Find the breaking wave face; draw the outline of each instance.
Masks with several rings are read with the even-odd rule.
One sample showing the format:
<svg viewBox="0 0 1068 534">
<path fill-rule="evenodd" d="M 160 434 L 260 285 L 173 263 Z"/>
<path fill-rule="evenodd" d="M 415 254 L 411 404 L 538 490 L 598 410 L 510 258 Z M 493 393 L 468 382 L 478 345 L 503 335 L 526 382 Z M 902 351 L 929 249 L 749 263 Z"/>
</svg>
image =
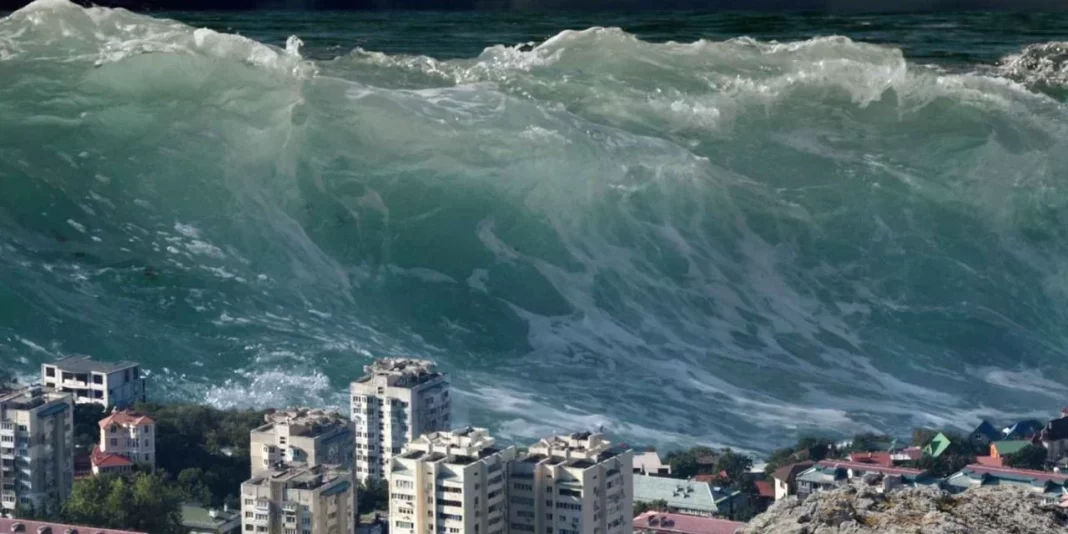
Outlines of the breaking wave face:
<svg viewBox="0 0 1068 534">
<path fill-rule="evenodd" d="M 749 40 L 653 44 L 612 28 L 566 31 L 537 46 L 491 47 L 476 58 L 448 61 L 361 51 L 318 63 L 301 57 L 296 37 L 282 50 L 239 37 L 116 10 L 77 7 L 62 0 L 41 0 L 0 21 L 0 361 L 27 374 L 46 358 L 73 353 L 139 360 L 150 370 L 154 396 L 227 405 L 344 404 L 346 385 L 372 356 L 411 354 L 433 358 L 455 377 L 461 421 L 491 426 L 503 438 L 529 438 L 552 430 L 597 427 L 638 443 L 707 442 L 762 450 L 803 432 L 901 431 L 914 424 L 970 424 L 981 415 L 1022 415 L 1050 409 L 1068 393 L 1068 235 L 1068 115 L 1063 104 L 1034 85 L 1048 84 L 1060 68 L 1016 58 L 986 74 L 950 74 L 908 63 L 899 50 L 834 37 L 782 44 Z"/>
</svg>

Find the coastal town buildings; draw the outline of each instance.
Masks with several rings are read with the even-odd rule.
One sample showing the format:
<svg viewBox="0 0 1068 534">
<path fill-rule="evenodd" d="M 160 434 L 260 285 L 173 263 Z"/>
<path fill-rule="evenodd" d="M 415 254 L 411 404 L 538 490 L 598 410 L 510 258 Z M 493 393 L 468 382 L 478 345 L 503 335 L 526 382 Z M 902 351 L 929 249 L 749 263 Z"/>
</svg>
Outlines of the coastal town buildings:
<svg viewBox="0 0 1068 534">
<path fill-rule="evenodd" d="M 320 464 L 330 464 L 350 468 L 354 467 L 354 427 L 351 421 L 334 411 L 306 408 L 296 408 L 265 414 L 265 424 L 250 432 L 250 466 L 252 475 L 269 470 L 280 462 L 290 465 L 302 464 L 312 466 Z"/>
<path fill-rule="evenodd" d="M 486 429 L 469 427 L 461 430 L 428 433 L 417 438 L 406 447 L 402 454 L 392 456 L 389 480 L 391 534 L 449 533 L 454 534 L 503 534 L 508 531 L 508 467 L 516 457 L 515 446 L 498 447 Z"/>
<path fill-rule="evenodd" d="M 634 533 L 639 534 L 736 534 L 744 527 L 746 523 L 716 518 L 702 517 L 680 514 L 649 511 L 634 518 Z"/>
<path fill-rule="evenodd" d="M 282 466 L 273 467 L 256 475 L 241 485 L 242 519 L 242 532 L 277 534 L 354 534 L 356 519 L 356 484 L 351 469 L 339 466 L 322 465 L 310 466 Z"/>
<path fill-rule="evenodd" d="M 669 511 L 688 515 L 712 517 L 732 517 L 735 511 L 741 509 L 746 501 L 746 495 L 740 491 L 696 480 L 684 480 L 633 474 L 634 501 L 648 503 L 662 501 L 666 502 Z"/>
<path fill-rule="evenodd" d="M 138 363 L 126 361 L 120 362 L 106 362 L 93 360 L 88 356 L 73 356 L 51 363 L 42 364 L 41 383 L 46 387 L 62 393 L 69 393 L 77 404 L 93 403 L 108 407 L 115 406 L 123 408 L 145 400 L 145 380 Z"/>
<path fill-rule="evenodd" d="M 71 395 L 46 390 L 39 385 L 0 392 L 0 512 L 9 512 L 21 506 L 32 506 L 37 509 L 51 509 L 61 504 L 70 496 L 73 480 L 73 418 L 74 404 Z"/>
<path fill-rule="evenodd" d="M 774 494 L 775 500 L 779 500 L 789 496 L 797 494 L 797 475 L 805 471 L 816 464 L 812 461 L 807 460 L 782 466 L 775 470 L 772 475 L 774 482 Z"/>
<path fill-rule="evenodd" d="M 837 487 L 861 479 L 871 483 L 878 483 L 884 492 L 901 487 L 939 485 L 939 480 L 921 469 L 890 467 L 874 464 L 833 460 L 823 460 L 796 475 L 798 496 L 803 498 L 812 493 Z"/>
<path fill-rule="evenodd" d="M 130 471 L 137 464 L 151 471 L 155 471 L 156 461 L 155 447 L 156 439 L 156 426 L 154 420 L 145 415 L 127 410 L 116 410 L 99 421 L 100 439 L 90 454 L 91 469 L 94 476 L 106 473 Z"/>
<path fill-rule="evenodd" d="M 1047 504 L 1055 504 L 1061 502 L 1068 493 L 1068 474 L 1055 473 L 1047 471 L 1030 470 L 972 464 L 946 478 L 943 487 L 951 492 L 958 492 L 977 486 L 1010 485 L 1026 487 L 1043 496 Z"/>
<path fill-rule="evenodd" d="M 0 532 L 15 534 L 75 534 L 79 533 L 88 534 L 148 534 L 140 532 L 101 528 L 89 526 L 38 521 L 0 517 Z"/>
<path fill-rule="evenodd" d="M 627 449 L 615 447 L 599 433 L 581 432 L 567 435 L 551 436 L 541 439 L 513 462 L 510 470 L 509 507 L 510 533 L 559 534 L 630 534 L 633 530 L 633 452 Z"/>
<path fill-rule="evenodd" d="M 450 413 L 449 382 L 445 375 L 437 371 L 432 361 L 405 358 L 385 358 L 364 367 L 365 375 L 351 384 L 351 418 L 355 425 L 355 461 L 357 478 L 361 481 L 388 479 L 392 456 L 401 453 L 405 445 L 419 435 L 450 429 Z"/>
</svg>

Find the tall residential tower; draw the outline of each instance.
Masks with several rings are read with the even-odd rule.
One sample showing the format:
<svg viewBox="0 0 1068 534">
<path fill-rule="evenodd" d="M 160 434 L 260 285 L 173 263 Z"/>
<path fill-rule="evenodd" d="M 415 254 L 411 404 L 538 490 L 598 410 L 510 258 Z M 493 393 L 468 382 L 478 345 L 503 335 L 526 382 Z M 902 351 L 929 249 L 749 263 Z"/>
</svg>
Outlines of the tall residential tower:
<svg viewBox="0 0 1068 534">
<path fill-rule="evenodd" d="M 447 377 L 438 371 L 431 361 L 403 358 L 386 358 L 364 367 L 366 375 L 351 384 L 351 413 L 355 428 L 356 478 L 361 481 L 388 479 L 392 456 L 401 453 L 405 445 L 419 435 L 448 429 L 450 425 L 449 383 Z"/>
<path fill-rule="evenodd" d="M 73 480 L 73 420 L 74 402 L 70 394 L 50 392 L 39 386 L 30 387 L 11 391 L 0 390 L 0 512 L 9 512 L 21 506 L 32 506 L 37 509 L 54 509 L 69 497 Z"/>
</svg>

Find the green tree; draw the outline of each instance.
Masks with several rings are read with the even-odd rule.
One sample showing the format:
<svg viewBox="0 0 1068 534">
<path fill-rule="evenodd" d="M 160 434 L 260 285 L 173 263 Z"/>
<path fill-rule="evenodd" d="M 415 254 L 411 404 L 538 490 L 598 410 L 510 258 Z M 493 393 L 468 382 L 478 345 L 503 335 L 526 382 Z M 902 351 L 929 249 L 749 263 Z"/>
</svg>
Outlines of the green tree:
<svg viewBox="0 0 1068 534">
<path fill-rule="evenodd" d="M 668 511 L 668 503 L 664 500 L 656 500 L 651 502 L 635 501 L 633 504 L 633 511 L 635 516 L 639 515 L 648 511 L 653 511 L 664 512 Z"/>
<path fill-rule="evenodd" d="M 834 449 L 834 441 L 828 438 L 814 437 L 801 437 L 795 445 L 774 450 L 767 460 L 764 472 L 769 477 L 778 468 L 786 465 L 809 459 L 815 461 L 823 460 L 829 456 Z"/>
<path fill-rule="evenodd" d="M 166 483 L 164 474 L 136 472 L 119 475 L 106 475 L 81 479 L 75 482 L 71 496 L 64 505 L 62 515 L 66 521 L 101 528 L 109 528 L 148 532 L 154 534 L 182 534 L 186 531 L 181 525 L 180 508 L 181 494 Z"/>
<path fill-rule="evenodd" d="M 679 451 L 672 451 L 667 454 L 664 459 L 671 467 L 672 473 L 672 477 L 686 479 L 691 478 L 697 474 L 708 473 L 712 471 L 712 466 L 703 465 L 698 463 L 699 458 L 707 456 L 715 456 L 716 451 L 706 446 L 696 446 L 687 450 Z"/>
<path fill-rule="evenodd" d="M 951 452 L 947 452 L 938 457 L 924 456 L 916 460 L 905 463 L 907 467 L 926 470 L 932 475 L 939 478 L 947 477 L 959 471 L 968 465 L 975 462 L 975 456 Z"/>
<path fill-rule="evenodd" d="M 1041 470 L 1045 468 L 1048 452 L 1043 446 L 1033 444 L 1005 457 L 1004 462 L 1006 466 L 1024 469 Z"/>
<path fill-rule="evenodd" d="M 726 449 L 717 457 L 714 469 L 716 473 L 725 473 L 730 481 L 730 485 L 735 489 L 748 492 L 753 485 L 753 481 L 749 472 L 753 464 L 753 460 L 751 457 L 735 452 L 728 448 Z"/>
<path fill-rule="evenodd" d="M 891 440 L 888 436 L 880 434 L 870 433 L 862 433 L 854 436 L 851 444 L 848 449 L 851 452 L 859 452 L 885 450 L 886 446 Z"/>
<path fill-rule="evenodd" d="M 87 455 L 97 443 L 100 435 L 99 422 L 106 414 L 105 408 L 100 405 L 91 403 L 89 404 L 76 404 L 73 413 L 73 438 L 76 451 Z"/>
<path fill-rule="evenodd" d="M 912 433 L 912 438 L 911 445 L 923 448 L 925 446 L 939 433 L 939 430 L 928 428 L 919 427 L 921 428 L 915 428 Z"/>
<path fill-rule="evenodd" d="M 373 481 L 367 484 L 363 484 L 358 488 L 357 503 L 358 513 L 363 514 L 381 510 L 388 510 L 389 506 L 389 488 L 388 481 L 382 480 L 377 481 Z"/>
</svg>

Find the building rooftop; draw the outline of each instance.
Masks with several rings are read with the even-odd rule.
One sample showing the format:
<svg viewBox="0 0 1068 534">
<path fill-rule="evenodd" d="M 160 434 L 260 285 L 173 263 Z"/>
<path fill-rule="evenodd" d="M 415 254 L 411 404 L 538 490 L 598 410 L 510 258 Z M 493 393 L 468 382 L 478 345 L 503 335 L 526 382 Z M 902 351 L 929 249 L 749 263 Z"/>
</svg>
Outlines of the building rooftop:
<svg viewBox="0 0 1068 534">
<path fill-rule="evenodd" d="M 154 420 L 147 416 L 134 411 L 126 410 L 118 411 L 113 409 L 113 412 L 106 417 L 100 420 L 98 424 L 100 428 L 105 428 L 113 424 L 124 426 L 141 426 L 153 424 Z"/>
<path fill-rule="evenodd" d="M 289 436 L 315 437 L 335 431 L 339 429 L 346 428 L 350 425 L 350 420 L 335 411 L 306 408 L 293 408 L 282 411 L 276 411 L 265 415 L 266 424 L 254 429 L 253 433 L 266 433 L 273 432 L 276 427 L 287 426 Z"/>
<path fill-rule="evenodd" d="M 739 492 L 731 492 L 715 488 L 710 483 L 651 476 L 647 475 L 633 474 L 633 499 L 637 502 L 652 502 L 660 500 L 666 501 L 669 507 L 682 510 L 692 510 L 708 513 L 716 513 L 719 509 L 717 503 L 730 498 Z"/>
<path fill-rule="evenodd" d="M 1011 455 L 1033 444 L 1031 441 L 1023 440 L 1003 440 L 1001 441 L 996 441 L 991 444 L 991 447 L 996 449 L 999 455 Z"/>
<path fill-rule="evenodd" d="M 138 363 L 129 361 L 111 362 L 92 360 L 90 356 L 74 356 L 45 364 L 54 366 L 62 371 L 81 374 L 93 372 L 100 373 L 111 373 L 128 368 L 140 366 Z"/>
<path fill-rule="evenodd" d="M 634 529 L 646 529 L 683 534 L 734 534 L 738 532 L 744 527 L 745 523 L 721 519 L 650 511 L 635 517 L 633 523 Z"/>
<path fill-rule="evenodd" d="M 923 469 L 918 469 L 899 467 L 890 467 L 868 463 L 853 462 L 833 460 L 822 460 L 816 464 L 817 467 L 835 469 L 848 469 L 868 473 L 879 473 L 887 475 L 899 475 L 909 477 L 917 477 L 927 473 Z"/>
<path fill-rule="evenodd" d="M 367 382 L 376 377 L 385 377 L 389 379 L 390 385 L 405 386 L 417 385 L 444 376 L 436 370 L 436 364 L 429 360 L 409 358 L 381 358 L 364 367 L 365 375 L 358 379 L 357 382 Z"/>
<path fill-rule="evenodd" d="M 31 386 L 8 390 L 4 391 L 0 391 L 0 404 L 4 405 L 7 409 L 26 410 L 32 410 L 52 401 L 61 399 L 70 396 L 67 394 L 54 392 L 48 389 L 43 388 L 39 385 L 31 385 Z"/>
<path fill-rule="evenodd" d="M 237 512 L 226 509 L 208 509 L 193 503 L 183 503 L 180 510 L 181 516 L 181 523 L 184 527 L 192 529 L 209 530 L 214 531 L 220 526 L 239 519 L 241 515 Z"/>
<path fill-rule="evenodd" d="M 338 466 L 326 465 L 307 466 L 290 466 L 280 465 L 273 468 L 269 471 L 253 477 L 245 483 L 258 486 L 267 483 L 284 483 L 288 488 L 295 489 L 314 490 L 328 485 L 339 480 L 347 481 L 351 475 L 347 470 Z"/>
<path fill-rule="evenodd" d="M 784 482 L 792 482 L 798 474 L 812 467 L 816 463 L 812 461 L 807 460 L 805 461 L 799 462 L 783 466 L 775 470 L 772 475 L 773 478 Z"/>
<path fill-rule="evenodd" d="M 107 529 L 85 526 L 15 519 L 0 518 L 0 532 L 7 533 L 48 534 L 147 534 L 134 531 Z"/>
<path fill-rule="evenodd" d="M 90 456 L 91 465 L 97 468 L 115 468 L 132 466 L 133 462 L 127 457 L 123 455 L 105 452 L 101 451 L 98 444 L 92 450 Z"/>
<path fill-rule="evenodd" d="M 647 451 L 633 455 L 633 468 L 641 471 L 645 473 L 657 473 L 662 469 L 667 469 L 667 473 L 670 474 L 670 466 L 663 463 L 658 453 L 654 451 Z"/>
<path fill-rule="evenodd" d="M 1007 467 L 987 466 L 976 464 L 970 464 L 960 471 L 946 479 L 952 484 L 954 478 L 965 476 L 978 480 L 984 478 L 991 480 L 998 480 L 1019 483 L 1041 483 L 1050 482 L 1060 485 L 1068 485 L 1068 474 L 1064 474 L 1045 471 L 1019 469 Z"/>
</svg>

